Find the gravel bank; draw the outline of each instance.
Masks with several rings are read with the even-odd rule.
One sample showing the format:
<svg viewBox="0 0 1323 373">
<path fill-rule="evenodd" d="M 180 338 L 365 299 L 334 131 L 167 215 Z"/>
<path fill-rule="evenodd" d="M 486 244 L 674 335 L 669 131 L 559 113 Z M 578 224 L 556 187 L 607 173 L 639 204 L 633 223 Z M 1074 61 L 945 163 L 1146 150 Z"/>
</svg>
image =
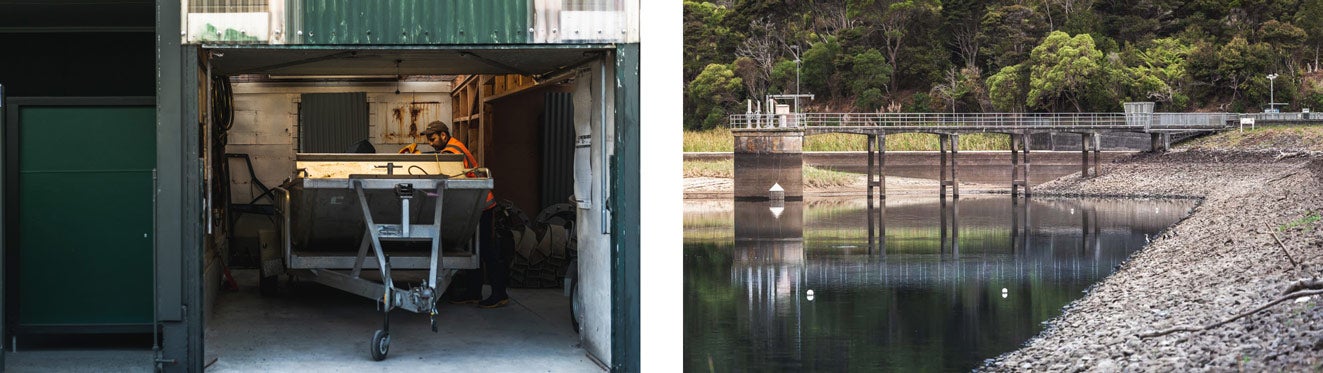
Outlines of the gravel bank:
<svg viewBox="0 0 1323 373">
<path fill-rule="evenodd" d="M 1204 199 L 1190 216 L 1167 230 L 1122 265 L 1117 272 L 1092 287 L 1084 297 L 1066 306 L 1065 313 L 1022 348 L 989 361 L 984 370 L 999 371 L 1317 371 L 1323 364 L 1323 298 L 1298 298 L 1208 331 L 1176 333 L 1142 340 L 1136 335 L 1181 325 L 1203 326 L 1254 308 L 1279 297 L 1291 282 L 1323 273 L 1323 223 L 1303 218 L 1323 212 L 1323 153 L 1266 151 L 1236 152 L 1197 149 L 1158 154 L 1142 154 L 1104 165 L 1102 176 L 1084 181 L 1071 175 L 1035 188 L 1037 194 L 1152 196 L 1190 196 Z M 1274 232 L 1300 267 L 1293 266 L 1270 232 Z"/>
</svg>

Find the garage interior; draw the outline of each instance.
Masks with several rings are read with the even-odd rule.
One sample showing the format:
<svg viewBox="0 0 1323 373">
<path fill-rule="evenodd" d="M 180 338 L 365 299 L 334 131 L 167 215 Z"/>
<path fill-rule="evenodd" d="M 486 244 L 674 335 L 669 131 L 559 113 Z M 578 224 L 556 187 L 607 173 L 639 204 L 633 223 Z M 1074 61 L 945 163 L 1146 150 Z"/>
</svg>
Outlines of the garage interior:
<svg viewBox="0 0 1323 373">
<path fill-rule="evenodd" d="M 593 103 L 604 102 L 598 76 L 613 76 L 605 48 L 569 48 L 461 50 L 296 50 L 243 47 L 203 48 L 200 71 L 210 71 L 212 78 L 199 81 L 206 90 L 200 111 L 211 135 L 208 185 L 213 185 L 211 232 L 204 252 L 208 362 L 216 358 L 216 368 L 241 367 L 275 369 L 307 365 L 300 352 L 319 346 L 346 360 L 323 360 L 332 368 L 361 362 L 363 368 L 378 367 L 367 357 L 372 329 L 379 324 L 373 301 L 293 277 L 282 278 L 280 286 L 265 297 L 255 268 L 260 266 L 260 247 L 280 245 L 279 221 L 272 212 L 277 198 L 268 190 L 295 175 L 298 153 L 348 153 L 355 141 L 366 137 L 375 153 L 393 153 L 416 142 L 421 151 L 430 148 L 419 134 L 434 119 L 448 123 L 455 137 L 468 145 L 480 164 L 492 170 L 495 195 L 534 222 L 559 215 L 558 226 L 575 227 L 575 123 L 601 123 L 592 113 L 610 109 Z M 506 363 L 512 369 L 535 361 L 547 366 L 580 371 L 606 365 L 590 352 L 592 342 L 580 342 L 562 277 L 577 254 L 578 230 L 548 229 L 544 226 L 498 245 L 511 257 L 511 306 L 493 310 L 443 303 L 438 308 L 439 332 L 428 331 L 427 316 L 392 310 L 392 356 L 404 363 L 489 369 Z M 316 131 L 357 134 L 319 139 Z M 591 164 L 581 164 L 581 177 L 591 178 Z M 417 282 L 425 272 L 395 282 Z M 265 317 L 274 313 L 281 315 L 277 323 Z M 606 298 L 584 299 L 605 304 Z"/>
</svg>

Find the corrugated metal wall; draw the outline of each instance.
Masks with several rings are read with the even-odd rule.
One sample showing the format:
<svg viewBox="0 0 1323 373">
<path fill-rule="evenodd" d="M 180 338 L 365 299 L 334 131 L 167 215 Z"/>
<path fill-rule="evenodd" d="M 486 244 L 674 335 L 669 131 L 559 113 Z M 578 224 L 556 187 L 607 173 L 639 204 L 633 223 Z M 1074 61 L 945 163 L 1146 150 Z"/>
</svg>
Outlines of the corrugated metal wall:
<svg viewBox="0 0 1323 373">
<path fill-rule="evenodd" d="M 352 143 L 368 138 L 368 106 L 365 92 L 350 93 L 308 94 L 301 95 L 299 130 L 299 152 L 308 153 L 345 153 Z"/>
<path fill-rule="evenodd" d="M 344 0 L 289 0 L 287 11 L 296 21 L 289 22 L 290 42 L 296 44 L 518 44 L 527 43 L 529 39 L 530 0 L 386 0 L 366 1 Z"/>
<path fill-rule="evenodd" d="M 542 208 L 553 204 L 567 202 L 573 193 L 574 182 L 573 177 L 575 141 L 575 130 L 573 122 L 573 101 L 570 93 L 554 92 L 547 94 L 543 118 L 542 135 L 542 181 L 541 194 Z"/>
<path fill-rule="evenodd" d="M 296 0 L 181 0 L 187 7 L 183 29 L 184 43 L 251 44 L 443 44 L 609 43 L 638 42 L 639 0 Z"/>
</svg>

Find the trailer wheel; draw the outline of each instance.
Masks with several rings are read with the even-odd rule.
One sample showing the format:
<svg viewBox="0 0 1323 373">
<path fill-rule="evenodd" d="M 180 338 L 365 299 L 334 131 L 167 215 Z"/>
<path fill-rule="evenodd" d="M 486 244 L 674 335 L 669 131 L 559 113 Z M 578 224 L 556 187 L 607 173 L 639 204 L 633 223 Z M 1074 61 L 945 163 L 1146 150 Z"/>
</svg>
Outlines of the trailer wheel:
<svg viewBox="0 0 1323 373">
<path fill-rule="evenodd" d="M 580 333 L 580 327 L 578 318 L 580 303 L 576 298 L 571 298 L 571 319 L 573 328 L 576 333 Z M 577 292 L 578 284 L 575 280 L 571 292 L 573 296 Z"/>
<path fill-rule="evenodd" d="M 381 361 L 385 359 L 389 349 L 390 338 L 388 333 L 383 330 L 376 330 L 372 338 L 370 346 L 370 352 L 374 361 Z"/>
<path fill-rule="evenodd" d="M 570 284 L 570 315 L 573 328 L 576 334 L 580 332 L 580 327 L 578 318 L 580 311 L 581 303 L 576 296 L 578 291 L 579 284 L 577 272 L 577 260 L 572 266 L 568 275 Z"/>
</svg>

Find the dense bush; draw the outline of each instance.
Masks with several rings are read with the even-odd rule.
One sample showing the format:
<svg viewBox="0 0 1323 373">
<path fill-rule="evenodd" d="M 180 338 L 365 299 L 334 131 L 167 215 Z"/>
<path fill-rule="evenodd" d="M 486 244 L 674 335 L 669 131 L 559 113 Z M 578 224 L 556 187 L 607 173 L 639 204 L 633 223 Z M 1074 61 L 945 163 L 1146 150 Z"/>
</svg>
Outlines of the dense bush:
<svg viewBox="0 0 1323 373">
<path fill-rule="evenodd" d="M 1267 0 L 1250 2 L 1149 0 L 1098 1 L 934 0 L 844 0 L 832 1 L 726 0 L 706 1 L 684 0 L 686 128 L 717 126 L 727 111 L 742 111 L 741 102 L 768 94 L 793 93 L 797 66 L 803 92 L 817 95 L 813 105 L 862 111 L 897 110 L 994 111 L 1118 111 L 1125 101 L 1154 101 L 1161 110 L 1261 110 L 1272 95 L 1289 110 L 1310 106 L 1322 111 L 1319 68 L 1323 46 L 1323 0 Z M 1279 73 L 1271 92 L 1265 75 Z M 708 70 L 715 64 L 725 70 Z"/>
</svg>

